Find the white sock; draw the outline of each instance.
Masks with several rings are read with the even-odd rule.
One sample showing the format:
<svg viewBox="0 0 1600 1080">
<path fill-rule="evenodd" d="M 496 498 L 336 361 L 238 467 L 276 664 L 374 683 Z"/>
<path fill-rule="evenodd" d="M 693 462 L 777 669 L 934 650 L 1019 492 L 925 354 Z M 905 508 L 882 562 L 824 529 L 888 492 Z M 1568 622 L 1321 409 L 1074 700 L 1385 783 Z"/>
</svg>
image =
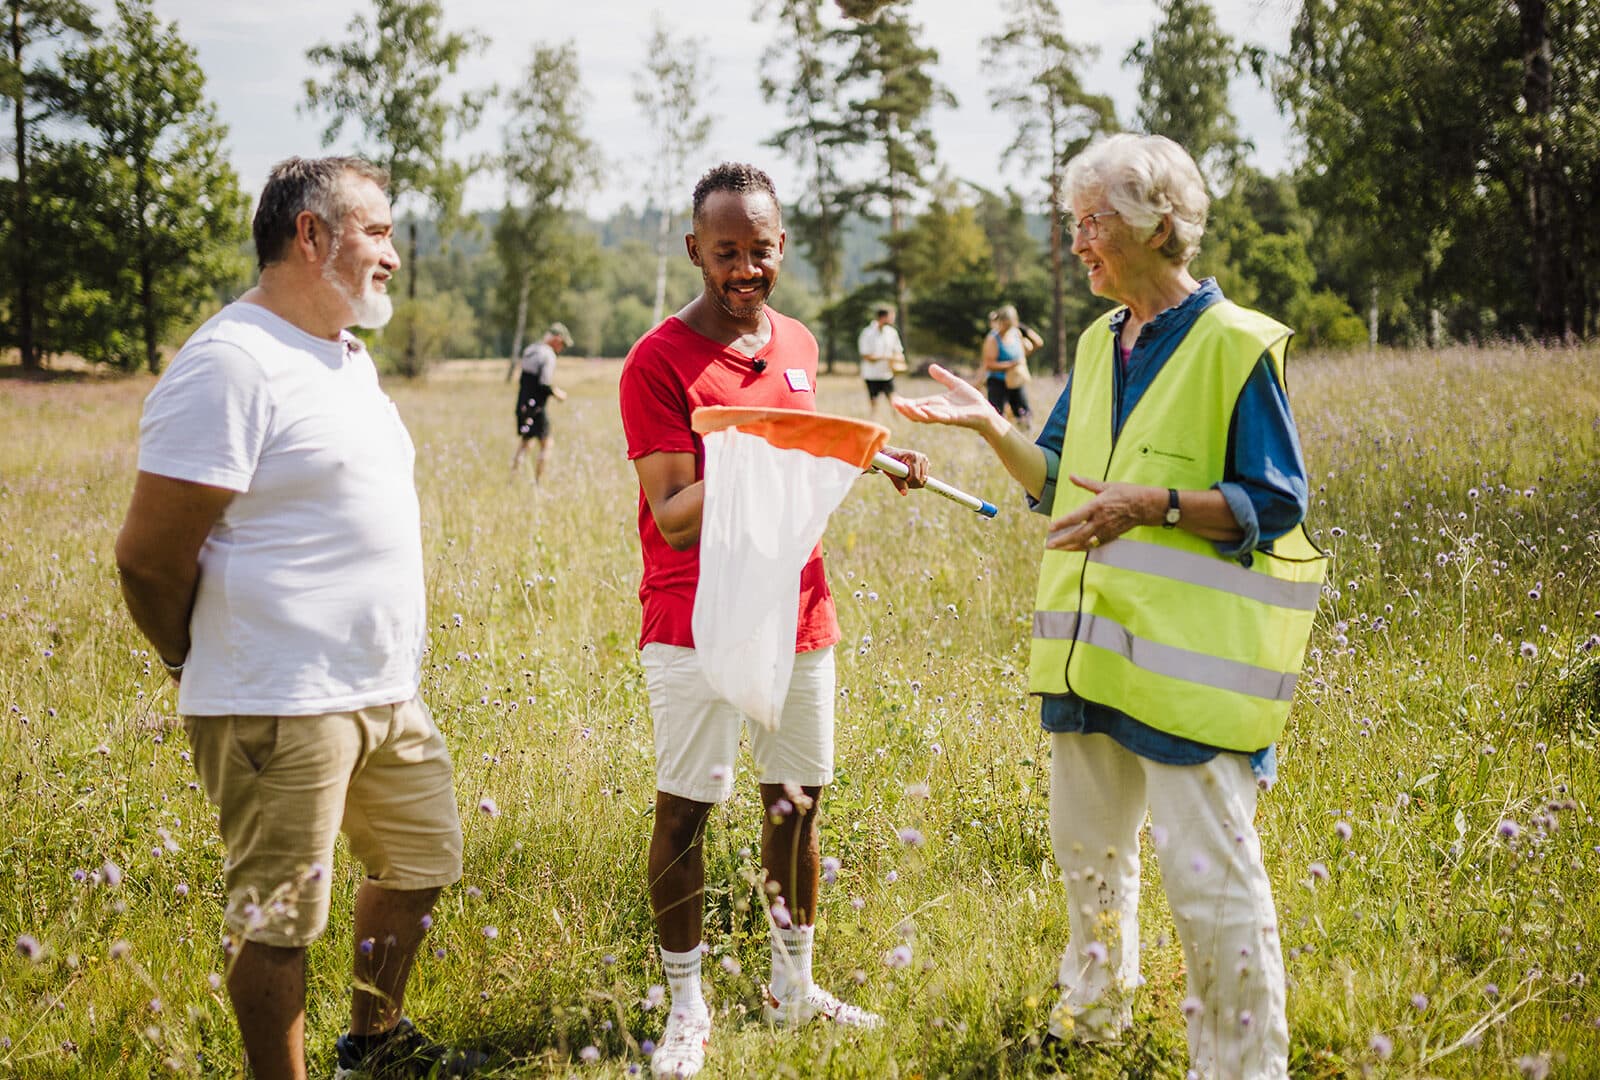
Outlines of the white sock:
<svg viewBox="0 0 1600 1080">
<path fill-rule="evenodd" d="M 706 1012 L 707 1007 L 702 992 L 701 973 L 702 949 L 697 945 L 687 952 L 672 952 L 663 947 L 659 950 L 666 975 L 673 1008 Z"/>
<path fill-rule="evenodd" d="M 789 929 L 773 928 L 771 939 L 772 970 L 770 988 L 773 995 L 781 1001 L 789 1001 L 809 991 L 812 985 L 812 966 L 814 926 L 796 926 Z"/>
</svg>

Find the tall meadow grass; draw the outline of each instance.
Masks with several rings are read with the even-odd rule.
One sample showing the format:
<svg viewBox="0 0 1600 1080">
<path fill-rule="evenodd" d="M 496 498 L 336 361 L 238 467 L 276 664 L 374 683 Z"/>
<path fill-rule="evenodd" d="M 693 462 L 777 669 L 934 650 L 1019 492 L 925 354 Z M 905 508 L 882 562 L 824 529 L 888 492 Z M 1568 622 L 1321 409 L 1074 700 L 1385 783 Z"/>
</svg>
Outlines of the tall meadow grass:
<svg viewBox="0 0 1600 1080">
<path fill-rule="evenodd" d="M 1499 348 L 1296 359 L 1290 377 L 1314 492 L 1310 529 L 1334 558 L 1274 789 L 1261 800 L 1260 823 L 1288 961 L 1293 1069 L 1298 1076 L 1600 1076 L 1600 834 L 1591 817 L 1600 781 L 1600 352 Z M 896 424 L 895 441 L 928 451 L 938 474 L 1003 506 L 989 523 L 929 494 L 898 498 L 884 480 L 864 477 L 831 522 L 824 545 L 841 619 L 838 778 L 825 797 L 824 853 L 839 864 L 822 897 L 817 965 L 822 982 L 889 1018 L 884 1032 L 772 1032 L 756 1019 L 768 952 L 756 854 L 760 809 L 747 768 L 707 835 L 707 976 L 717 1018 L 707 1076 L 899 1077 L 1030 1076 L 1068 923 L 1046 832 L 1048 752 L 1024 678 L 1032 590 L 1044 526 L 975 437 Z M 630 1076 L 664 1020 L 642 862 L 653 804 L 649 711 L 637 660 L 637 491 L 615 411 L 615 363 L 565 363 L 569 402 L 551 405 L 555 444 L 543 488 L 511 474 L 513 388 L 490 366 L 389 387 L 416 441 L 432 627 L 424 690 L 451 745 L 466 836 L 466 878 L 442 899 L 407 1005 L 429 1032 L 489 1047 L 503 1076 Z M 0 1045 L 0 1076 L 237 1075 L 241 1048 L 220 983 L 221 853 L 212 812 L 196 787 L 169 684 L 123 613 L 111 550 L 134 476 L 139 406 L 149 379 L 0 386 Z M 1145 862 L 1144 974 L 1135 1032 L 1122 1046 L 1080 1052 L 1071 1071 L 1086 1077 L 1183 1075 L 1183 964 L 1151 858 Z M 359 872 L 341 851 L 329 934 L 311 949 L 310 1044 L 320 1070 L 346 1017 L 351 897 Z M 823 378 L 822 409 L 865 415 L 859 381 Z M 1033 393 L 1046 406 L 1059 386 L 1039 379 Z"/>
</svg>

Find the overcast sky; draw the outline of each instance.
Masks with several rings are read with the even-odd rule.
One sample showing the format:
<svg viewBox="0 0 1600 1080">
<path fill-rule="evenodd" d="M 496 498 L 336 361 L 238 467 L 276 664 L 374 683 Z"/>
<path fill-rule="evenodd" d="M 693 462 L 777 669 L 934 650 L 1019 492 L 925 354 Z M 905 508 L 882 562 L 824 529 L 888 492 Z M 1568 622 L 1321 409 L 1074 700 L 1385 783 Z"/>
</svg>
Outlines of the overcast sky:
<svg viewBox="0 0 1600 1080">
<path fill-rule="evenodd" d="M 794 172 L 775 152 L 760 143 L 781 125 L 781 113 L 762 101 L 757 82 L 761 55 L 774 35 L 771 27 L 752 20 L 753 0 L 704 5 L 656 0 L 444 0 L 448 28 L 481 30 L 491 41 L 459 80 L 462 87 L 517 83 L 534 43 L 575 42 L 582 70 L 588 132 L 607 159 L 604 186 L 585 201 L 595 216 L 645 201 L 639 182 L 648 139 L 633 98 L 633 74 L 642 61 L 653 14 L 660 10 L 675 38 L 698 37 L 712 78 L 705 99 L 715 119 L 704 166 L 726 159 L 747 160 L 769 169 L 783 194 L 795 187 Z M 256 192 L 272 163 L 291 154 L 319 153 L 323 119 L 302 112 L 309 45 L 342 40 L 352 16 L 370 11 L 370 0 L 154 0 L 158 17 L 177 23 L 184 38 L 196 48 L 222 121 L 228 125 L 231 158 L 247 191 Z M 999 162 L 1010 129 L 987 103 L 994 70 L 980 43 L 1004 21 L 999 0 L 915 0 L 908 9 L 939 56 L 936 75 L 956 94 L 958 108 L 937 110 L 932 118 L 941 160 L 956 175 L 993 188 L 1031 184 L 1020 168 Z M 1058 0 L 1073 40 L 1099 45 L 1101 52 L 1085 74 L 1088 88 L 1112 95 L 1122 124 L 1133 123 L 1138 73 L 1121 65 L 1122 57 L 1155 23 L 1153 0 Z M 1270 172 L 1287 167 L 1292 157 L 1291 134 L 1267 95 L 1242 78 L 1235 84 L 1233 105 L 1243 133 L 1256 144 L 1255 165 Z M 1213 0 L 1220 23 L 1238 40 L 1284 51 L 1293 5 L 1289 0 Z M 458 145 L 462 153 L 497 149 L 506 114 L 492 105 L 478 130 Z M 484 177 L 469 189 L 469 206 L 496 206 L 504 194 L 498 181 Z M 351 150 L 358 132 L 351 126 L 334 150 Z M 96 0 L 103 12 L 112 0 Z"/>
</svg>

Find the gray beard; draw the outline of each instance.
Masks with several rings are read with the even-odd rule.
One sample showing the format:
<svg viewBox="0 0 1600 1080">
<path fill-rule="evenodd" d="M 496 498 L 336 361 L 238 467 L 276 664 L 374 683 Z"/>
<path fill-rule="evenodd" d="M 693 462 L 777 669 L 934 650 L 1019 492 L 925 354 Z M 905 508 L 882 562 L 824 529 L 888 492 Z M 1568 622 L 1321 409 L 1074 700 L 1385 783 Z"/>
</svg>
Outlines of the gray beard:
<svg viewBox="0 0 1600 1080">
<path fill-rule="evenodd" d="M 393 300 L 385 293 L 381 293 L 372 288 L 370 275 L 366 280 L 363 287 L 359 292 L 351 290 L 347 284 L 338 277 L 334 269 L 340 246 L 335 243 L 322 269 L 322 276 L 346 301 L 351 311 L 351 325 L 365 329 L 382 329 L 393 317 Z"/>
</svg>

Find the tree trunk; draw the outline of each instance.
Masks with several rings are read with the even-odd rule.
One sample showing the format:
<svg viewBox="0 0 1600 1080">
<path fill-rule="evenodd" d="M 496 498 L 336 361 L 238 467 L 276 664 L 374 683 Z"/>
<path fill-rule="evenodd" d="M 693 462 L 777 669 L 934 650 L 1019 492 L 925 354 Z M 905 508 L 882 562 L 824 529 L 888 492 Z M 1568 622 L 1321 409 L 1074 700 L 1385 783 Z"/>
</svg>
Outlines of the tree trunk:
<svg viewBox="0 0 1600 1080">
<path fill-rule="evenodd" d="M 151 163 L 136 158 L 133 163 L 136 170 L 134 209 L 136 216 L 136 270 L 139 286 L 140 323 L 147 369 L 154 375 L 161 372 L 161 360 L 158 349 L 153 276 L 154 272 L 150 251 L 149 230 L 147 220 L 150 199 L 148 175 Z"/>
<path fill-rule="evenodd" d="M 900 335 L 903 344 L 909 345 L 911 326 L 907 302 L 907 287 L 901 250 L 899 246 L 904 222 L 904 209 L 897 178 L 891 174 L 890 223 L 891 253 L 894 296 Z"/>
<path fill-rule="evenodd" d="M 521 278 L 515 327 L 506 382 L 510 381 L 516 370 L 518 360 L 521 355 L 526 324 L 530 286 L 530 275 L 526 270 Z"/>
<path fill-rule="evenodd" d="M 33 321 L 34 307 L 32 284 L 35 274 L 30 232 L 31 203 L 28 182 L 27 128 L 25 110 L 25 82 L 18 90 L 14 105 L 16 177 L 13 226 L 15 241 L 14 252 L 17 260 L 16 327 L 17 341 L 23 370 L 36 371 L 41 365 L 35 342 Z M 10 36 L 12 58 L 19 80 L 23 80 L 21 22 L 21 6 L 13 3 Z"/>
<path fill-rule="evenodd" d="M 1065 324 L 1065 296 L 1064 243 L 1061 208 L 1061 171 L 1059 166 L 1052 169 L 1050 177 L 1050 248 L 1052 287 L 1052 307 L 1053 367 L 1057 375 L 1064 374 L 1067 367 L 1067 328 Z"/>
<path fill-rule="evenodd" d="M 657 263 L 654 299 L 652 314 L 652 326 L 659 324 L 664 314 L 667 266 L 667 247 L 671 224 L 671 214 L 662 208 L 658 213 Z"/>
<path fill-rule="evenodd" d="M 1558 198 L 1559 174 L 1555 159 L 1556 149 L 1549 137 L 1549 115 L 1552 103 L 1552 50 L 1549 34 L 1546 0 L 1517 0 L 1520 14 L 1527 155 L 1524 166 L 1537 337 L 1546 342 L 1566 339 L 1572 332 L 1565 303 L 1564 262 L 1555 212 Z"/>
<path fill-rule="evenodd" d="M 819 215 L 818 221 L 819 241 L 818 249 L 819 263 L 827 264 L 833 262 L 833 219 L 827 203 L 827 194 L 822 182 L 819 169 L 818 183 Z M 822 295 L 822 305 L 824 310 L 834 302 L 837 292 L 837 275 L 825 264 L 819 267 L 819 283 Z M 822 326 L 825 373 L 834 373 L 837 352 L 834 335 L 829 327 Z"/>
<path fill-rule="evenodd" d="M 408 251 L 407 262 L 411 270 L 407 277 L 407 302 L 409 310 L 406 325 L 406 341 L 403 354 L 402 367 L 403 374 L 414 379 L 423 372 L 417 356 L 416 339 L 416 323 L 417 313 L 415 304 L 417 278 L 418 226 L 414 213 L 408 221 Z"/>
<path fill-rule="evenodd" d="M 1369 342 L 1369 351 L 1375 353 L 1378 342 L 1379 308 L 1379 289 L 1375 283 L 1371 288 L 1368 318 Z"/>
</svg>

